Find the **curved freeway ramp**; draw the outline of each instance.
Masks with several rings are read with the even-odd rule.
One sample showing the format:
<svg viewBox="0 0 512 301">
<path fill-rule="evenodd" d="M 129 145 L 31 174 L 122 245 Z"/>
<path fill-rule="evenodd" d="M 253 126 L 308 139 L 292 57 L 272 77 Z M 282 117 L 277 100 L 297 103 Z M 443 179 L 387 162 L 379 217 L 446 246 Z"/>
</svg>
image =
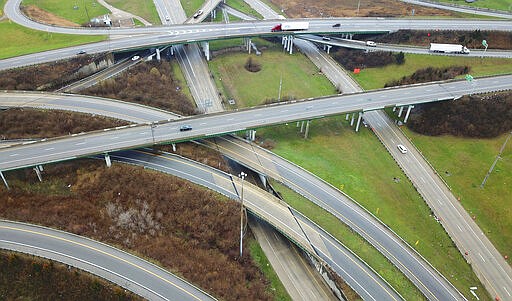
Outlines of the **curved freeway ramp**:
<svg viewBox="0 0 512 301">
<path fill-rule="evenodd" d="M 0 220 L 0 248 L 26 253 L 61 262 L 89 272 L 115 283 L 149 300 L 188 300 L 192 301 L 205 300 L 215 300 L 214 298 L 191 284 L 159 267 L 140 258 L 99 242 L 69 233 L 39 226 L 21 223 Z"/>
<path fill-rule="evenodd" d="M 351 287 L 365 300 L 402 300 L 401 296 L 373 270 L 369 267 L 359 258 L 324 230 L 282 202 L 271 194 L 245 181 L 244 186 L 244 204 L 248 210 L 269 223 L 305 251 L 329 265 Z M 237 177 L 173 154 L 144 151 L 124 151 L 111 154 L 112 160 L 138 165 L 180 177 L 218 192 L 232 199 L 240 201 L 241 180 Z"/>
</svg>

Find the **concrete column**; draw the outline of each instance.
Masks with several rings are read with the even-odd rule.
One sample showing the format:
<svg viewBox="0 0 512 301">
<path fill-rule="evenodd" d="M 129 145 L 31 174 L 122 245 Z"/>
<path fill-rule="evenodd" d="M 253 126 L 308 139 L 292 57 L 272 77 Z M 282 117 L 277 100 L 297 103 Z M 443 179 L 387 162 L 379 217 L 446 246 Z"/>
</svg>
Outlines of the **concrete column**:
<svg viewBox="0 0 512 301">
<path fill-rule="evenodd" d="M 159 62 L 161 60 L 160 51 L 160 49 L 158 48 L 156 48 L 156 58 Z"/>
<path fill-rule="evenodd" d="M 350 121 L 350 126 L 353 126 L 354 123 L 355 113 L 352 113 L 351 122 Z"/>
<path fill-rule="evenodd" d="M 176 144 L 174 143 L 172 143 L 173 152 L 176 152 Z"/>
<path fill-rule="evenodd" d="M 401 117 L 404 107 L 402 107 L 404 106 L 400 107 L 399 114 L 398 112 L 398 117 Z"/>
<path fill-rule="evenodd" d="M 347 112 L 345 119 L 347 122 L 349 119 L 349 115 Z"/>
<path fill-rule="evenodd" d="M 330 49 L 333 47 L 330 45 L 326 45 L 327 49 L 327 54 L 331 53 L 330 52 Z"/>
<path fill-rule="evenodd" d="M 304 138 L 307 139 L 308 137 L 310 122 L 310 121 L 309 119 L 306 123 L 305 135 Z"/>
<path fill-rule="evenodd" d="M 10 188 L 6 179 L 1 171 L 0 172 L 0 176 L 2 179 L 4 183 L 4 184 L 9 191 L 10 189 Z"/>
<path fill-rule="evenodd" d="M 170 55 L 173 56 L 174 54 L 174 50 L 173 46 L 170 46 Z"/>
<path fill-rule="evenodd" d="M 409 105 L 404 119 L 404 123 L 406 123 L 410 114 L 411 109 L 415 107 L 413 105 Z"/>
<path fill-rule="evenodd" d="M 108 153 L 105 153 L 105 159 L 107 167 L 111 167 L 111 161 L 110 157 Z"/>
<path fill-rule="evenodd" d="M 283 48 L 287 47 L 285 46 L 287 39 L 287 37 L 286 36 L 282 36 L 282 41 L 281 42 L 283 46 Z"/>
<path fill-rule="evenodd" d="M 207 61 L 211 60 L 210 59 L 209 44 L 209 43 L 210 42 L 203 42 L 203 50 Z"/>
<path fill-rule="evenodd" d="M 290 40 L 289 45 L 289 54 L 292 54 L 293 52 L 293 41 L 294 37 L 292 36 L 290 36 L 289 39 Z"/>
<path fill-rule="evenodd" d="M 352 40 L 353 38 L 353 34 L 349 34 L 349 39 Z"/>
<path fill-rule="evenodd" d="M 296 126 L 297 127 L 299 127 L 299 121 L 297 121 Z"/>
<path fill-rule="evenodd" d="M 35 171 L 38 178 L 41 183 L 42 181 L 42 177 L 41 172 L 38 167 L 34 167 L 33 170 Z"/>
<path fill-rule="evenodd" d="M 258 173 L 258 175 L 260 179 L 260 180 L 265 188 L 267 187 L 267 183 L 266 176 L 260 173 Z"/>
<path fill-rule="evenodd" d="M 392 111 L 395 112 L 396 111 L 396 107 L 397 106 L 393 107 Z"/>
<path fill-rule="evenodd" d="M 302 133 L 304 129 L 304 121 L 302 121 L 301 124 L 300 133 Z"/>
<path fill-rule="evenodd" d="M 256 135 L 256 130 L 253 130 L 252 133 L 252 141 L 255 141 Z"/>
<path fill-rule="evenodd" d="M 360 124 L 363 114 L 362 112 L 359 112 L 359 114 L 357 122 L 355 131 L 358 132 Z"/>
<path fill-rule="evenodd" d="M 37 168 L 39 168 L 40 171 L 43 171 L 43 166 L 42 165 L 38 165 Z"/>
<path fill-rule="evenodd" d="M 251 54 L 251 47 L 252 49 L 251 44 L 252 42 L 250 38 L 246 39 L 248 40 L 248 47 L 247 45 L 248 49 L 248 53 Z"/>
</svg>

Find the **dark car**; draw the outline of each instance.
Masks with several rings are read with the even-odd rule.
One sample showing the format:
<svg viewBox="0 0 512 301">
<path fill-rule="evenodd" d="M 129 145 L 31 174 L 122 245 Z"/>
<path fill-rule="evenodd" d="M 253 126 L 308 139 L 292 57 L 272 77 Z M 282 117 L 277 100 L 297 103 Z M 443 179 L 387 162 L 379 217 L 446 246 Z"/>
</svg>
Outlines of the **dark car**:
<svg viewBox="0 0 512 301">
<path fill-rule="evenodd" d="M 180 127 L 180 131 L 188 131 L 192 130 L 192 126 L 188 125 L 183 125 Z"/>
<path fill-rule="evenodd" d="M 81 55 L 86 54 L 86 51 L 82 50 L 78 52 L 77 55 Z"/>
<path fill-rule="evenodd" d="M 333 27 L 339 27 L 342 25 L 339 23 L 337 23 L 332 26 Z"/>
</svg>

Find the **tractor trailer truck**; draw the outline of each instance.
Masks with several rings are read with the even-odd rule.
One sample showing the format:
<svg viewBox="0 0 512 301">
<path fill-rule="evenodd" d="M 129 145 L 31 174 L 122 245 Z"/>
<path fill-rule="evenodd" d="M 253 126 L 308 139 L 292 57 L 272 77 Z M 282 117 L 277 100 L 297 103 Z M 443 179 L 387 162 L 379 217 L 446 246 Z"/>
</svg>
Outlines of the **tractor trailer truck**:
<svg viewBox="0 0 512 301">
<path fill-rule="evenodd" d="M 309 27 L 309 22 L 282 22 L 271 29 L 272 32 L 289 31 L 294 31 L 307 30 Z"/>
<path fill-rule="evenodd" d="M 429 52 L 446 53 L 447 53 L 469 54 L 470 51 L 464 46 L 456 44 L 443 44 L 431 43 L 430 45 Z"/>
</svg>

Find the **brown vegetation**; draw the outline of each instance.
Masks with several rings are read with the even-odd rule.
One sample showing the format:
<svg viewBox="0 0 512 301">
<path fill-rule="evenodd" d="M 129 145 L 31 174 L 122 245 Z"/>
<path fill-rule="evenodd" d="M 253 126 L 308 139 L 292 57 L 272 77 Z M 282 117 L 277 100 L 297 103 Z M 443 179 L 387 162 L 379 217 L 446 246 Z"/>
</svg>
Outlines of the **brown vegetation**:
<svg viewBox="0 0 512 301">
<path fill-rule="evenodd" d="M 78 301 L 85 300 L 144 300 L 118 286 L 79 270 L 73 268 L 69 270 L 66 265 L 45 259 L 7 251 L 0 251 L 0 300 L 74 300 Z"/>
<path fill-rule="evenodd" d="M 230 173 L 230 169 L 226 162 L 224 158 L 220 153 L 205 146 L 195 143 L 189 142 L 182 143 L 176 144 L 176 152 L 174 152 L 171 145 L 163 145 L 154 147 L 155 149 L 177 154 L 179 155 L 223 171 L 229 173 Z"/>
<path fill-rule="evenodd" d="M 98 116 L 73 112 L 49 110 L 21 109 L 10 109 L 0 113 L 0 139 L 42 138 L 48 138 L 108 128 L 129 124 L 124 121 Z"/>
<path fill-rule="evenodd" d="M 489 138 L 498 136 L 511 130 L 512 128 L 512 92 L 496 93 L 484 95 L 465 96 L 458 100 L 440 102 L 420 105 L 416 107 L 408 123 L 408 127 L 414 131 L 425 135 L 429 135 L 433 136 L 447 134 L 458 136 Z"/>
<path fill-rule="evenodd" d="M 247 71 L 255 73 L 261 71 L 261 64 L 253 60 L 252 56 L 250 56 L 247 60 L 244 66 L 244 67 Z"/>
<path fill-rule="evenodd" d="M 470 70 L 470 66 L 450 66 L 452 67 L 440 68 L 429 67 L 417 70 L 413 74 L 409 76 L 405 76 L 398 80 L 391 81 L 385 84 L 385 87 L 397 86 L 436 81 L 452 79 L 459 75 L 467 74 Z"/>
<path fill-rule="evenodd" d="M 508 32 L 494 31 L 482 31 L 478 30 L 470 32 L 466 31 L 420 31 L 400 30 L 400 31 L 372 38 L 376 41 L 387 43 L 417 45 L 428 48 L 430 43 L 444 43 L 461 44 L 472 49 L 485 49 L 481 41 L 485 39 L 488 43 L 490 49 L 512 49 L 512 33 Z"/>
<path fill-rule="evenodd" d="M 181 91 L 179 82 L 173 78 L 171 66 L 168 62 L 163 61 L 161 62 L 152 61 L 138 64 L 115 78 L 106 80 L 97 85 L 82 91 L 83 94 L 119 99 L 155 107 L 174 112 L 183 115 L 191 115 L 196 113 L 195 107 Z"/>
<path fill-rule="evenodd" d="M 72 59 L 24 67 L 0 71 L 0 89 L 5 90 L 28 90 L 32 91 L 37 90 L 50 91 L 61 87 L 68 83 L 70 79 L 76 80 L 84 77 L 73 78 L 75 73 L 83 66 L 89 64 L 100 57 L 95 56 L 81 55 Z"/>
<path fill-rule="evenodd" d="M 34 5 L 23 6 L 22 4 L 21 8 L 22 12 L 31 19 L 41 23 L 45 23 L 47 24 L 60 26 L 75 27 L 80 25 L 53 14 Z"/>
<path fill-rule="evenodd" d="M 453 12 L 409 4 L 396 0 L 363 0 L 359 1 L 349 0 L 339 0 L 335 1 L 329 0 L 271 0 L 277 7 L 283 9 L 286 16 L 294 18 L 319 17 L 355 17 L 353 16 L 367 17 L 410 16 L 414 8 L 414 15 L 429 16 L 433 15 L 440 16 L 452 16 Z M 357 8 L 358 4 L 360 2 L 359 14 Z"/>
<path fill-rule="evenodd" d="M 46 166 L 43 176 L 44 181 L 40 184 L 31 169 L 4 173 L 11 185 L 11 191 L 0 188 L 0 214 L 2 218 L 40 224 L 86 236 L 133 251 L 156 260 L 165 267 L 182 275 L 189 280 L 224 300 L 270 300 L 270 295 L 266 290 L 267 282 L 248 256 L 237 261 L 238 253 L 239 205 L 217 194 L 180 179 L 137 167 L 117 164 L 107 169 L 102 161 L 82 160 L 73 162 Z M 248 249 L 243 252 L 248 255 Z"/>
<path fill-rule="evenodd" d="M 332 56 L 335 60 L 345 68 L 349 70 L 356 68 L 361 68 L 380 67 L 385 66 L 391 64 L 400 64 L 404 63 L 404 56 L 403 52 L 397 53 L 386 52 L 382 51 L 366 52 L 362 50 L 349 49 L 343 48 L 339 48 Z"/>
</svg>

